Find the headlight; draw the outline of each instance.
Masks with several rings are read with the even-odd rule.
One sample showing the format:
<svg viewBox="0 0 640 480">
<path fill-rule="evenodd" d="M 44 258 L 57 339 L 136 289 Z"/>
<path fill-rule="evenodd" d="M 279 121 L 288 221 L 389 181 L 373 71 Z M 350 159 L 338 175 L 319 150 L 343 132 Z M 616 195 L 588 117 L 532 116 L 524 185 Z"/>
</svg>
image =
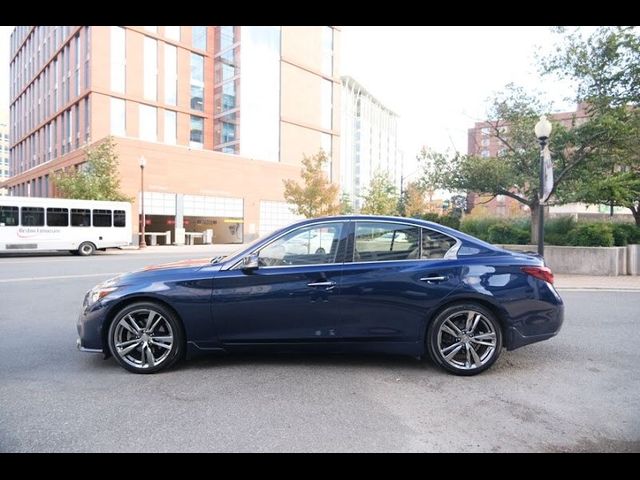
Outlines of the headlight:
<svg viewBox="0 0 640 480">
<path fill-rule="evenodd" d="M 90 306 L 94 304 L 98 301 L 117 289 L 119 287 L 109 287 L 97 286 L 92 289 L 87 296 L 87 306 Z"/>
</svg>

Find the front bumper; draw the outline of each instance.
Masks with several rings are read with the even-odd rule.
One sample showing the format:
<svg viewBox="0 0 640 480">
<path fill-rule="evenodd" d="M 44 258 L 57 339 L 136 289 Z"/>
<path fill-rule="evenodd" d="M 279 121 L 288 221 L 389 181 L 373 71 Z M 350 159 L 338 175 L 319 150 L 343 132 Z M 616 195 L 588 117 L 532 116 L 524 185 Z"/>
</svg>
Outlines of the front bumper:
<svg viewBox="0 0 640 480">
<path fill-rule="evenodd" d="M 76 343 L 77 349 L 80 351 L 90 353 L 103 353 L 103 349 L 96 349 L 83 347 L 82 344 L 81 340 L 78 336 Z"/>
</svg>

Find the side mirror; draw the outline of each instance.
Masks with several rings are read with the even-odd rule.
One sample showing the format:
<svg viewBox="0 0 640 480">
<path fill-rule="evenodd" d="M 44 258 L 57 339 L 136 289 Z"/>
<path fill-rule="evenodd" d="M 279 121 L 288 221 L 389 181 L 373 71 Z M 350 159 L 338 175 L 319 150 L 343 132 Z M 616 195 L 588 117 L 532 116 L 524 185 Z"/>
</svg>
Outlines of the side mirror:
<svg viewBox="0 0 640 480">
<path fill-rule="evenodd" d="M 257 269 L 259 266 L 259 255 L 257 254 L 251 254 L 243 258 L 242 263 L 242 270 L 249 271 Z"/>
</svg>

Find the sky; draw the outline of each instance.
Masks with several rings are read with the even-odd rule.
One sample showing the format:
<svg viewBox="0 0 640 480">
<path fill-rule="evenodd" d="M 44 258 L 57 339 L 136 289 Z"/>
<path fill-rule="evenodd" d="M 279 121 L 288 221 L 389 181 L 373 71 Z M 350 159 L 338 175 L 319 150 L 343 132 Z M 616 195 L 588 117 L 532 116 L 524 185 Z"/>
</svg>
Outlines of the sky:
<svg viewBox="0 0 640 480">
<path fill-rule="evenodd" d="M 567 84 L 549 78 L 541 79 L 537 73 L 533 54 L 550 52 L 556 37 L 549 27 L 444 27 L 344 26 L 342 27 L 340 73 L 354 78 L 380 101 L 399 115 L 399 139 L 405 162 L 404 172 L 410 176 L 416 169 L 415 156 L 423 145 L 439 151 L 456 150 L 466 153 L 467 143 L 467 130 L 476 122 L 486 118 L 487 98 L 511 82 L 543 92 L 548 100 L 554 101 L 555 111 L 570 111 L 576 104 L 563 100 L 572 93 Z M 0 26 L 0 108 L 8 108 L 8 79 L 9 39 L 13 26 Z"/>
</svg>

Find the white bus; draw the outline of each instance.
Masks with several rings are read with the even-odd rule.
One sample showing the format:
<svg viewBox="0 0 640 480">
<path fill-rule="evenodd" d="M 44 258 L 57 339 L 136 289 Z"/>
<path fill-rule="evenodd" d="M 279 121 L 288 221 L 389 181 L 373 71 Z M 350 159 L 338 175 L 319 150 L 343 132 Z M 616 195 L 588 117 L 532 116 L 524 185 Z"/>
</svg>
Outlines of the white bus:
<svg viewBox="0 0 640 480">
<path fill-rule="evenodd" d="M 84 256 L 93 254 L 95 250 L 130 245 L 132 240 L 131 203 L 122 202 L 7 196 L 0 196 L 0 253 L 13 252 L 29 252 L 51 250 L 67 250 L 73 253 Z"/>
</svg>

